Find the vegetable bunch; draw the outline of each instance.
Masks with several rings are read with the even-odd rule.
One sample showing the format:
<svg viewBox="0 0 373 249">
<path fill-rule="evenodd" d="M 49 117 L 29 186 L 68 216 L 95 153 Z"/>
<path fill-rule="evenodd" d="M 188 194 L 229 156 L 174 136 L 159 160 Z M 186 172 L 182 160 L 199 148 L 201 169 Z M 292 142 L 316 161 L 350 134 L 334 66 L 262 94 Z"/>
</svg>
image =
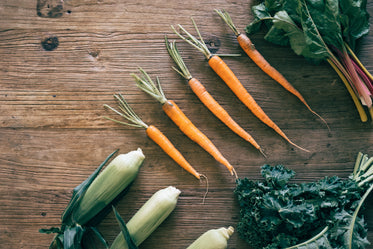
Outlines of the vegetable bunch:
<svg viewBox="0 0 373 249">
<path fill-rule="evenodd" d="M 303 56 L 309 60 L 317 63 L 323 61 L 327 61 L 337 73 L 342 80 L 349 92 L 360 115 L 360 119 L 365 123 L 368 119 L 365 108 L 368 110 L 373 119 L 372 97 L 373 91 L 373 77 L 362 64 L 354 53 L 358 39 L 367 34 L 369 30 L 369 15 L 366 9 L 367 0 L 328 0 L 324 1 L 318 0 L 314 1 L 306 0 L 263 0 L 257 5 L 253 6 L 252 11 L 256 19 L 246 27 L 246 32 L 249 34 L 256 32 L 264 25 L 268 30 L 264 38 L 269 41 L 275 44 L 289 46 L 298 55 Z"/>
<path fill-rule="evenodd" d="M 327 177 L 315 182 L 297 184 L 289 182 L 296 172 L 279 165 L 272 167 L 268 165 L 263 166 L 261 171 L 264 181 L 253 181 L 246 178 L 237 180 L 237 185 L 235 191 L 240 207 L 240 220 L 237 227 L 238 234 L 254 248 L 264 248 L 268 249 L 281 248 L 365 248 L 369 243 L 367 239 L 367 227 L 362 216 L 357 215 L 363 203 L 373 188 L 373 157 L 369 158 L 359 152 L 353 173 L 348 179 L 342 179 L 336 176 Z"/>
<path fill-rule="evenodd" d="M 175 208 L 181 191 L 175 187 L 171 186 L 161 189 L 154 193 L 126 224 L 118 212 L 113 206 L 127 191 L 129 187 L 137 175 L 140 167 L 145 157 L 141 149 L 137 149 L 126 154 L 122 154 L 115 157 L 102 171 L 102 169 L 117 151 L 113 152 L 89 177 L 73 190 L 73 195 L 68 205 L 62 215 L 60 228 L 54 227 L 47 229 L 40 229 L 40 233 L 54 233 L 56 234 L 49 248 L 54 249 L 83 249 L 83 239 L 87 231 L 92 231 L 99 239 L 107 249 L 138 249 L 138 246 L 152 234 L 155 229 L 167 218 Z M 212 229 L 203 234 L 192 244 L 187 248 L 194 249 L 200 248 L 209 249 L 227 248 L 227 242 L 234 231 L 233 227 L 226 228 Z M 110 210 L 112 209 L 119 224 L 121 231 L 110 245 L 95 227 Z"/>
<path fill-rule="evenodd" d="M 172 28 L 177 35 L 183 40 L 201 52 L 206 58 L 210 67 L 225 83 L 232 91 L 236 96 L 256 117 L 282 137 L 289 143 L 298 148 L 307 152 L 309 151 L 299 146 L 290 140 L 284 132 L 277 125 L 264 111 L 259 105 L 253 97 L 246 89 L 240 81 L 235 74 L 220 56 L 211 52 L 204 41 L 198 28 L 196 24 L 192 18 L 193 25 L 197 34 L 197 37 L 188 32 L 184 27 L 179 24 L 178 27 L 181 31 L 179 33 L 173 25 Z"/>
</svg>

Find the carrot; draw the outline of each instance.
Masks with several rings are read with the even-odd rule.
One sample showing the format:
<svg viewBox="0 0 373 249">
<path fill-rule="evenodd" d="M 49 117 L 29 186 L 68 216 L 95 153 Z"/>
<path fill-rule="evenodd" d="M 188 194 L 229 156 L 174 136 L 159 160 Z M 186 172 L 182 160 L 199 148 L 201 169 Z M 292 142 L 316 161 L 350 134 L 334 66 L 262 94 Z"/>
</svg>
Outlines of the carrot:
<svg viewBox="0 0 373 249">
<path fill-rule="evenodd" d="M 205 176 L 197 172 L 188 162 L 183 156 L 175 147 L 171 142 L 159 129 L 152 125 L 148 125 L 141 120 L 132 109 L 121 94 L 115 94 L 114 96 L 118 102 L 120 111 L 117 110 L 105 104 L 104 106 L 129 121 L 130 122 L 125 122 L 113 119 L 106 117 L 105 118 L 113 121 L 120 124 L 132 126 L 137 127 L 141 127 L 146 129 L 146 133 L 150 139 L 151 139 L 162 148 L 164 152 L 168 155 L 178 164 L 184 169 L 198 179 Z"/>
<path fill-rule="evenodd" d="M 167 115 L 179 128 L 185 135 L 198 144 L 219 162 L 223 164 L 230 172 L 233 176 L 234 173 L 237 179 L 237 175 L 233 167 L 228 161 L 220 152 L 207 136 L 200 131 L 191 121 L 180 109 L 175 102 L 166 98 L 161 87 L 158 77 L 157 80 L 157 86 L 150 77 L 144 70 L 140 68 L 142 78 L 135 74 L 132 74 L 135 79 L 136 83 L 139 88 L 153 97 L 157 100 L 162 104 L 162 109 Z"/>
<path fill-rule="evenodd" d="M 176 30 L 173 26 L 171 26 L 175 33 L 181 38 L 188 43 L 196 48 L 205 55 L 208 60 L 209 65 L 234 93 L 249 110 L 264 123 L 275 131 L 281 136 L 288 142 L 294 146 L 302 150 L 309 152 L 309 151 L 297 145 L 290 140 L 285 134 L 265 113 L 250 94 L 247 91 L 235 75 L 230 69 L 227 65 L 220 57 L 216 55 L 212 55 L 204 42 L 200 33 L 193 19 L 192 20 L 193 24 L 195 28 L 200 39 L 199 40 L 188 32 L 180 25 L 178 25 L 181 30 L 185 33 L 187 37 L 185 37 L 178 32 Z"/>
<path fill-rule="evenodd" d="M 215 10 L 228 26 L 229 26 L 236 36 L 240 46 L 259 68 L 274 80 L 282 86 L 289 92 L 298 98 L 306 107 L 309 111 L 318 117 L 324 122 L 330 132 L 330 129 L 326 121 L 317 113 L 313 111 L 299 91 L 295 89 L 287 79 L 278 71 L 273 67 L 270 64 L 255 47 L 251 41 L 249 37 L 247 37 L 245 33 L 240 33 L 235 26 L 228 12 L 220 10 Z"/>
<path fill-rule="evenodd" d="M 242 138 L 250 143 L 257 149 L 266 157 L 262 149 L 252 136 L 248 133 L 238 124 L 237 124 L 224 108 L 213 98 L 199 80 L 193 77 L 186 66 L 176 46 L 175 42 L 169 43 L 166 36 L 165 38 L 166 42 L 166 47 L 170 55 L 178 66 L 179 69 L 174 68 L 181 76 L 187 80 L 189 85 L 192 90 L 205 106 L 218 118 L 234 132 Z"/>
</svg>

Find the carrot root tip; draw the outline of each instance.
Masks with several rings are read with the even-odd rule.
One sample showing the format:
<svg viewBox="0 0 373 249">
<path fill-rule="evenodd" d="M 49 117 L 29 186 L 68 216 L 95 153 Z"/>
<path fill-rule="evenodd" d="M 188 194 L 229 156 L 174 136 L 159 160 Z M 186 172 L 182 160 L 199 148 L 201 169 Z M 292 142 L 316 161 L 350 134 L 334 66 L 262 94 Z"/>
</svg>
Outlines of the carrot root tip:
<svg viewBox="0 0 373 249">
<path fill-rule="evenodd" d="M 262 148 L 259 148 L 260 153 L 266 158 L 267 158 L 267 156 L 264 152 Z"/>
<path fill-rule="evenodd" d="M 322 117 L 317 113 L 311 109 L 309 108 L 310 111 L 315 115 L 325 124 L 327 128 L 329 133 L 331 133 L 331 131 L 330 127 L 324 118 Z"/>
<path fill-rule="evenodd" d="M 199 174 L 200 178 L 204 178 L 206 181 L 206 192 L 205 192 L 202 200 L 202 204 L 206 203 L 205 202 L 205 200 L 209 191 L 209 184 L 207 176 L 203 174 Z"/>
<path fill-rule="evenodd" d="M 296 144 L 292 142 L 291 143 L 291 144 L 299 149 L 300 149 L 306 152 L 310 153 L 310 151 L 300 146 L 299 146 Z"/>
<path fill-rule="evenodd" d="M 237 180 L 238 178 L 238 177 L 237 173 L 233 167 L 232 168 L 231 172 L 230 170 L 232 176 L 233 174 Z"/>
</svg>

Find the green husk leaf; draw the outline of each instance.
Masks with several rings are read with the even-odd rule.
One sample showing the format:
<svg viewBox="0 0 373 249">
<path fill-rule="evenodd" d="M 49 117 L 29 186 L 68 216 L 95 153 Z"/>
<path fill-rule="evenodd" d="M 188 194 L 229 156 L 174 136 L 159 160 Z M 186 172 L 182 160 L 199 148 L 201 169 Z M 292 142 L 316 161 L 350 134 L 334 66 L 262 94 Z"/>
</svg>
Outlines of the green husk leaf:
<svg viewBox="0 0 373 249">
<path fill-rule="evenodd" d="M 105 217 L 112 211 L 112 206 L 115 206 L 127 193 L 131 187 L 133 183 L 132 181 L 120 194 L 115 197 L 115 199 L 104 208 L 96 215 L 89 221 L 85 224 L 86 226 L 93 227 L 97 226 L 102 220 Z"/>
<path fill-rule="evenodd" d="M 64 232 L 63 240 L 64 248 L 65 249 L 82 249 L 81 244 L 83 236 L 86 230 L 82 227 L 77 225 L 77 226 L 67 228 Z"/>
<path fill-rule="evenodd" d="M 54 238 L 50 246 L 49 245 L 49 249 L 62 249 L 64 248 L 63 241 L 63 234 L 57 234 Z"/>
<path fill-rule="evenodd" d="M 132 238 L 124 221 L 120 215 L 117 211 L 114 206 L 112 208 L 114 212 L 116 218 L 118 222 L 121 229 L 121 231 L 127 244 L 129 249 L 138 249 L 138 248 Z"/>
<path fill-rule="evenodd" d="M 78 186 L 74 188 L 72 196 L 70 201 L 68 205 L 64 211 L 62 215 L 62 224 L 72 225 L 73 221 L 72 220 L 71 215 L 73 211 L 79 203 L 79 202 L 86 191 L 91 184 L 98 175 L 101 170 L 113 156 L 117 153 L 118 149 L 117 149 L 109 155 L 91 175 L 79 185 Z"/>
<path fill-rule="evenodd" d="M 39 232 L 42 233 L 47 234 L 56 233 L 60 233 L 61 231 L 59 227 L 50 227 L 52 228 L 44 229 L 39 229 Z"/>
<path fill-rule="evenodd" d="M 107 249 L 109 248 L 109 244 L 108 243 L 103 236 L 96 227 L 89 227 L 89 230 L 93 232 L 93 233 L 104 246 Z"/>
</svg>

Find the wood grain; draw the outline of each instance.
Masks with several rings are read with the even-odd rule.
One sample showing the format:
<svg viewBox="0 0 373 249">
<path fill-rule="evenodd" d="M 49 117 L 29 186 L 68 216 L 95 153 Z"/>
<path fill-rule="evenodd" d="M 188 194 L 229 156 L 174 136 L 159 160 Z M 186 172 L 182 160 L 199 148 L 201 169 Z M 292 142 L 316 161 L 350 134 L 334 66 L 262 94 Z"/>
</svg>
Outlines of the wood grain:
<svg viewBox="0 0 373 249">
<path fill-rule="evenodd" d="M 328 174 L 346 177 L 351 173 L 356 154 L 360 151 L 373 156 L 373 135 L 371 123 L 361 123 L 349 95 L 337 76 L 327 64 L 313 65 L 296 56 L 287 48 L 274 46 L 263 39 L 263 33 L 251 37 L 258 49 L 303 95 L 313 109 L 326 119 L 332 129 L 330 134 L 320 120 L 255 66 L 246 56 L 226 58 L 227 63 L 266 112 L 293 141 L 311 151 L 307 153 L 294 148 L 255 118 L 238 100 L 208 66 L 202 54 L 180 40 L 172 33 L 170 25 L 182 24 L 187 30 L 192 28 L 190 17 L 195 19 L 205 40 L 220 41 L 219 53 L 241 53 L 234 36 L 213 11 L 216 7 L 228 10 L 237 26 L 242 30 L 253 18 L 249 9 L 252 1 L 227 1 L 97 0 L 34 1 L 16 0 L 0 1 L 0 242 L 2 248 L 48 248 L 53 235 L 39 234 L 38 229 L 59 225 L 60 217 L 71 195 L 71 190 L 82 181 L 117 147 L 123 154 L 139 147 L 143 149 L 146 159 L 130 191 L 119 203 L 117 208 L 125 220 L 129 219 L 140 206 L 158 189 L 171 185 L 178 187 L 182 192 L 176 209 L 166 221 L 142 244 L 141 248 L 185 248 L 207 229 L 237 224 L 239 213 L 233 191 L 235 183 L 225 168 L 181 133 L 162 111 L 159 104 L 137 88 L 131 75 L 140 65 L 154 78 L 158 76 L 167 97 L 174 100 L 190 118 L 216 145 L 236 169 L 240 177 L 259 179 L 259 167 L 264 164 L 283 164 L 297 171 L 296 182 L 314 181 Z M 115 105 L 113 95 L 117 92 L 122 92 L 135 111 L 146 123 L 155 125 L 165 133 L 198 171 L 209 176 L 210 189 L 204 205 L 202 199 L 206 189 L 205 183 L 197 181 L 177 165 L 153 142 L 146 135 L 143 129 L 121 126 L 103 118 L 111 114 L 103 108 L 103 104 Z M 251 133 L 266 151 L 268 158 L 264 157 L 250 145 L 234 134 L 213 116 L 199 101 L 179 75 L 170 68 L 174 65 L 164 47 L 164 35 L 176 41 L 190 71 L 234 118 L 241 126 Z M 361 41 L 358 54 L 367 69 L 373 72 L 373 37 L 371 33 Z M 98 227 L 110 243 L 119 231 L 113 214 L 109 214 Z M 368 237 L 373 242 L 373 201 L 369 197 L 364 212 L 370 231 Z M 235 232 L 229 243 L 229 248 L 248 248 Z M 41 44 L 58 38 L 58 47 L 50 43 L 47 51 Z M 368 2 L 368 11 L 373 15 L 373 4 Z"/>
</svg>

